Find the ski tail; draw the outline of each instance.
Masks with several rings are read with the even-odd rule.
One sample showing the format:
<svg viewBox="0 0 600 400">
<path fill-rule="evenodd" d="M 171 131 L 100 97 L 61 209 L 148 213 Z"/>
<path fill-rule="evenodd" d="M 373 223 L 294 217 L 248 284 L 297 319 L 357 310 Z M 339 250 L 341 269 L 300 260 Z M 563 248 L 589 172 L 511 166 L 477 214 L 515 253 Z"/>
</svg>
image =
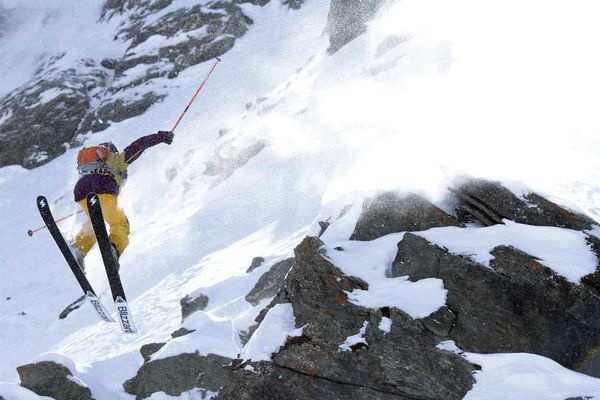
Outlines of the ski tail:
<svg viewBox="0 0 600 400">
<path fill-rule="evenodd" d="M 120 277 L 119 272 L 118 260 L 113 255 L 109 238 L 107 233 L 104 219 L 98 195 L 94 193 L 90 193 L 87 197 L 87 204 L 92 225 L 94 230 L 105 267 L 114 302 L 119 315 L 118 320 L 124 333 L 133 333 L 137 332 L 124 291 Z"/>
</svg>

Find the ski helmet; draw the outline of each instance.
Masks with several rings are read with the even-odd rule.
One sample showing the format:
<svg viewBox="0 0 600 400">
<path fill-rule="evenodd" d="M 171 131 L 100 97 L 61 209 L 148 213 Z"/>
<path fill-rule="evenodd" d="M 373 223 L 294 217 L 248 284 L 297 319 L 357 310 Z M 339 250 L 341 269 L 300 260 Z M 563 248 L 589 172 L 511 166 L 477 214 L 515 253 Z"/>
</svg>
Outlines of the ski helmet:
<svg viewBox="0 0 600 400">
<path fill-rule="evenodd" d="M 105 142 L 98 145 L 108 150 L 113 153 L 118 153 L 118 150 L 116 146 L 111 142 Z"/>
</svg>

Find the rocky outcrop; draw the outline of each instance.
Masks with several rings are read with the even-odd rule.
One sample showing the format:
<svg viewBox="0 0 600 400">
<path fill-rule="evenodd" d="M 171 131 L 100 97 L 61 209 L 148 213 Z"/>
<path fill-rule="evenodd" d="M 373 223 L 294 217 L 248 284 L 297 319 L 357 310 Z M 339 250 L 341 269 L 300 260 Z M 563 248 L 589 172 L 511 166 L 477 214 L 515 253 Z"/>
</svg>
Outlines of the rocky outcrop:
<svg viewBox="0 0 600 400">
<path fill-rule="evenodd" d="M 273 356 L 273 363 L 238 363 L 230 369 L 225 385 L 219 394 L 218 399 L 281 399 L 285 398 L 304 399 L 329 399 L 352 398 L 379 399 L 428 398 L 461 399 L 474 383 L 471 374 L 475 367 L 456 354 L 435 348 L 438 339 L 421 322 L 396 309 L 371 310 L 348 302 L 347 292 L 356 289 L 367 289 L 366 283 L 357 278 L 347 276 L 322 256 L 322 244 L 317 238 L 308 237 L 295 249 L 295 265 L 288 274 L 283 287 L 272 303 L 291 302 L 297 326 L 304 327 L 302 336 L 290 338 L 282 349 Z M 364 342 L 350 347 L 345 351 L 340 347 L 349 336 L 355 335 L 363 329 Z M 377 327 L 384 316 L 392 321 L 390 333 Z"/>
<path fill-rule="evenodd" d="M 147 362 L 139 369 L 135 377 L 125 382 L 123 386 L 126 392 L 136 396 L 136 400 L 142 400 L 157 392 L 163 392 L 171 396 L 178 396 L 187 391 L 197 388 L 201 388 L 215 392 L 219 390 L 224 382 L 224 367 L 230 363 L 231 359 L 212 354 L 205 356 L 197 354 L 181 354 L 176 356 Z"/>
<path fill-rule="evenodd" d="M 581 278 L 582 283 L 595 290 L 600 294 L 600 239 L 594 236 L 590 235 L 586 238 L 588 242 L 596 256 L 597 260 L 597 267 L 595 272 L 585 276 Z"/>
<path fill-rule="evenodd" d="M 375 14 L 383 4 L 383 0 L 332 0 L 328 17 L 328 26 L 330 42 L 329 52 L 333 53 L 337 51 L 349 42 L 361 34 L 366 30 L 366 24 Z"/>
<path fill-rule="evenodd" d="M 36 363 L 24 365 L 17 368 L 22 386 L 41 396 L 45 396 L 50 397 L 56 400 L 92 400 L 92 395 L 90 389 L 74 377 L 68 368 L 60 364 L 49 361 L 44 361 Z"/>
<path fill-rule="evenodd" d="M 426 278 L 438 278 L 443 280 L 448 293 L 446 304 L 452 314 L 445 318 L 452 320 L 451 328 L 444 337 L 454 340 L 462 350 L 479 353 L 523 352 L 539 354 L 550 358 L 571 369 L 591 371 L 595 369 L 600 348 L 600 297 L 592 294 L 588 288 L 568 282 L 531 256 L 511 247 L 499 246 L 492 251 L 493 259 L 489 268 L 464 257 L 454 255 L 414 234 L 406 234 L 398 246 L 398 252 L 392 266 L 392 276 L 407 276 L 414 281 Z"/>
<path fill-rule="evenodd" d="M 460 222 L 454 217 L 446 213 L 420 196 L 412 194 L 402 196 L 389 192 L 381 194 L 373 199 L 366 200 L 363 205 L 363 210 L 350 239 L 365 241 L 372 240 L 391 233 L 407 231 L 419 231 L 442 226 L 461 226 Z"/>
<path fill-rule="evenodd" d="M 580 230 L 590 229 L 597 224 L 594 220 L 586 216 L 569 210 L 554 203 L 535 193 L 529 193 L 520 198 L 498 182 L 476 179 L 466 179 L 455 188 L 451 189 L 456 195 L 458 199 L 457 213 L 462 221 L 467 222 L 475 220 L 486 226 L 502 223 L 502 219 L 509 219 L 519 223 L 542 226 L 552 226 Z"/>
<path fill-rule="evenodd" d="M 254 257 L 251 262 L 251 264 L 246 271 L 246 273 L 250 273 L 251 272 L 255 269 L 259 267 L 264 263 L 265 259 L 266 258 L 260 257 Z"/>
<path fill-rule="evenodd" d="M 182 315 L 182 321 L 192 314 L 197 311 L 203 310 L 207 306 L 209 299 L 207 296 L 201 293 L 196 293 L 192 295 L 187 295 L 180 300 L 181 311 Z"/>
<path fill-rule="evenodd" d="M 286 275 L 294 265 L 295 259 L 293 258 L 289 258 L 273 265 L 269 271 L 263 274 L 250 292 L 246 295 L 245 300 L 256 306 L 262 300 L 275 296 L 283 285 Z"/>
<path fill-rule="evenodd" d="M 45 163 L 65 152 L 64 143 L 70 142 L 74 137 L 87 113 L 93 98 L 93 90 L 100 90 L 105 86 L 108 75 L 106 70 L 90 59 L 82 60 L 71 68 L 65 69 L 60 65 L 64 54 L 55 57 L 42 66 L 31 82 L 15 90 L 0 101 L 0 137 L 0 166 L 18 164 L 31 168 Z"/>
</svg>

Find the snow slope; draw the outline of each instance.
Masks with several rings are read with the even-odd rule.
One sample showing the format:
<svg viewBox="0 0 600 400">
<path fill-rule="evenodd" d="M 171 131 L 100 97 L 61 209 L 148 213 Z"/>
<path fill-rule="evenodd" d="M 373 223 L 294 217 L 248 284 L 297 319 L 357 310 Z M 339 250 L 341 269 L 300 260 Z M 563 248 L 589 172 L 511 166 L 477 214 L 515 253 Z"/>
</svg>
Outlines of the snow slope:
<svg viewBox="0 0 600 400">
<path fill-rule="evenodd" d="M 593 106 L 600 84 L 597 73 L 600 61 L 592 50 L 600 29 L 592 17 L 598 6 L 587 0 L 568 7 L 558 2 L 505 2 L 485 5 L 475 1 L 403 1 L 384 10 L 383 16 L 372 23 L 368 32 L 332 56 L 327 56 L 326 22 L 328 1 L 310 0 L 295 12 L 275 1 L 264 7 L 243 5 L 256 24 L 225 57 L 180 128 L 172 146 L 161 145 L 149 150 L 130 168 L 130 178 L 119 199 L 132 224 L 131 245 L 121 259 L 123 280 L 140 334 L 124 337 L 116 325 L 101 324 L 88 305 L 60 322 L 56 317 L 66 304 L 79 296 L 79 290 L 46 231 L 27 238 L 25 231 L 40 224 L 34 202 L 37 194 L 46 194 L 57 217 L 74 211 L 70 193 L 77 177 L 73 166 L 76 149 L 31 172 L 18 167 L 0 168 L 0 267 L 4 278 L 0 282 L 0 381 L 17 382 L 15 367 L 36 359 L 56 358 L 55 352 L 74 360 L 79 378 L 88 383 L 98 399 L 130 399 L 120 384 L 134 375 L 143 362 L 138 350 L 144 343 L 165 341 L 180 324 L 180 298 L 198 289 L 210 297 L 208 307 L 187 323 L 203 328 L 164 349 L 165 354 L 196 350 L 211 351 L 230 357 L 243 351 L 236 335 L 249 327 L 264 304 L 254 307 L 243 299 L 262 273 L 277 261 L 287 257 L 305 235 L 318 233 L 317 221 L 336 216 L 349 203 L 353 209 L 330 228 L 323 240 L 331 248 L 341 244 L 351 253 L 356 246 L 356 260 L 373 263 L 373 272 L 364 278 L 382 282 L 399 236 L 359 247 L 347 241 L 365 196 L 379 190 L 416 190 L 448 211 L 445 187 L 459 172 L 521 183 L 600 220 L 600 186 L 594 178 L 600 170 L 597 113 Z M 87 139 L 87 144 L 111 140 L 121 149 L 140 135 L 168 128 L 212 63 L 206 63 L 185 70 L 176 80 L 169 97 L 142 116 L 119 123 Z M 258 155 L 229 175 L 206 176 L 202 172 L 216 154 L 234 155 L 259 141 L 267 145 Z M 110 308 L 99 252 L 95 250 L 87 257 L 88 276 Z M 426 315 L 444 302 L 443 290 L 435 279 L 430 289 L 440 300 L 414 315 Z M 330 257 L 347 272 L 361 269 L 341 254 Z M 268 259 L 257 273 L 245 274 L 254 256 Z M 271 323 L 289 331 L 290 314 L 282 312 Z M 66 234 L 76 233 L 81 218 L 61 225 Z M 572 253 L 589 261 L 589 248 L 579 248 Z M 575 279 L 579 276 L 558 260 L 558 268 L 568 268 L 564 275 Z M 19 398 L 31 398 L 12 386 L 6 387 Z M 600 381 L 589 378 L 586 384 L 600 391 Z M 558 21 L 569 27 L 561 31 L 553 29 Z M 356 293 L 357 302 L 372 301 Z M 229 133 L 220 137 L 217 131 L 227 128 Z M 529 241 L 525 231 L 519 243 Z M 56 18 L 70 18 L 59 11 Z M 18 70 L 13 82 L 22 80 Z"/>
</svg>

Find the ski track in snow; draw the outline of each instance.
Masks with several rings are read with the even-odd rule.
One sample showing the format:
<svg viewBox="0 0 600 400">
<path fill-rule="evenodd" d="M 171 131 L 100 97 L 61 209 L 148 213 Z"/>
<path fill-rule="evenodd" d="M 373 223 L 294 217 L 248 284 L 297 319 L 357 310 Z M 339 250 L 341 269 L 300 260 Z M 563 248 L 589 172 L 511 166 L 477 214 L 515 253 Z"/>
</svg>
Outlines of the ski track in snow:
<svg viewBox="0 0 600 400">
<path fill-rule="evenodd" d="M 130 246 L 121 259 L 122 279 L 139 333 L 123 336 L 117 324 L 102 323 L 87 304 L 61 322 L 56 316 L 81 293 L 49 235 L 42 231 L 28 239 L 26 229 L 41 224 L 34 202 L 39 193 L 47 196 L 56 217 L 74 211 L 71 192 L 77 178 L 73 163 L 77 148 L 31 172 L 16 166 L 0 168 L 0 247 L 4 280 L 0 280 L 0 381 L 17 382 L 15 367 L 36 360 L 72 360 L 74 377 L 87 383 L 98 400 L 133 398 L 124 392 L 120 383 L 134 376 L 143 361 L 138 349 L 145 343 L 166 341 L 181 324 L 179 299 L 194 291 L 209 296 L 207 309 L 185 322 L 203 329 L 169 344 L 155 358 L 185 351 L 219 351 L 228 357 L 245 350 L 247 358 L 267 359 L 288 335 L 295 335 L 293 315 L 281 304 L 270 310 L 269 322 L 279 330 L 278 340 L 258 335 L 242 350 L 236 334 L 248 328 L 268 300 L 253 308 L 244 298 L 262 274 L 277 261 L 288 257 L 305 235 L 319 233 L 318 221 L 329 219 L 332 224 L 323 237 L 329 259 L 346 273 L 370 282 L 372 290 L 350 294 L 358 303 L 378 307 L 385 303 L 410 311 L 418 298 L 376 295 L 377 286 L 384 292 L 417 284 L 386 277 L 403 232 L 368 242 L 348 242 L 365 196 L 377 190 L 417 190 L 445 209 L 444 188 L 455 172 L 504 179 L 520 179 L 556 201 L 599 218 L 598 142 L 588 138 L 589 120 L 573 118 L 573 128 L 563 122 L 588 110 L 567 108 L 565 116 L 553 110 L 564 103 L 538 105 L 532 98 L 537 92 L 523 84 L 525 78 L 510 68 L 502 70 L 509 49 L 485 43 L 500 54 L 472 60 L 482 43 L 436 20 L 451 38 L 413 26 L 428 6 L 442 7 L 445 16 L 456 13 L 437 1 L 408 2 L 395 6 L 365 34 L 331 57 L 325 56 L 328 2 L 308 0 L 300 11 L 291 11 L 275 0 L 266 6 L 241 5 L 255 24 L 227 55 L 182 123 L 173 145 L 152 148 L 130 167 L 130 179 L 119 198 L 133 226 Z M 545 264 L 575 283 L 590 268 L 591 256 L 580 234 L 565 230 L 508 225 L 486 229 L 441 228 L 418 233 L 425 238 L 486 263 L 493 244 L 512 244 L 542 259 Z M 515 398 L 553 398 L 514 382 L 533 378 L 566 395 L 600 395 L 600 382 L 548 364 L 552 362 L 534 355 L 468 355 L 484 367 L 467 399 L 498 399 L 501 387 L 510 387 Z M 210 62 L 187 69 L 169 83 L 171 95 L 141 116 L 117 124 L 88 138 L 88 144 L 111 140 L 121 149 L 139 136 L 168 128 L 210 66 Z M 230 176 L 204 176 L 204 167 L 219 149 L 244 148 L 259 141 L 267 143 L 267 148 Z M 100 54 L 118 56 L 122 50 L 110 40 L 115 20 L 97 35 L 88 35 L 70 57 L 80 57 L 97 43 Z M 88 277 L 110 310 L 113 306 L 97 248 L 85 259 Z M 446 295 L 441 281 L 426 290 L 436 300 L 410 315 L 422 317 L 442 305 Z M 19 399 L 42 399 L 15 385 L 0 382 L 0 393 Z M 480 70 L 502 77 L 494 83 L 496 103 L 481 102 L 488 78 Z M 533 117 L 523 116 L 519 104 L 508 106 L 519 83 Z M 552 145 L 577 130 L 580 147 L 569 148 L 575 156 L 566 156 L 562 145 Z M 12 83 L 0 86 L 0 94 L 21 82 L 34 63 L 28 58 Z M 489 134 L 503 137 L 493 155 L 481 135 L 486 128 Z M 35 15 L 36 29 L 50 29 L 69 15 L 55 14 L 59 22 L 49 26 L 41 22 L 48 6 Z M 151 399 L 206 398 L 198 390 L 175 397 L 156 392 Z M 73 235 L 83 219 L 77 218 L 61 224 L 64 234 Z M 246 270 L 254 256 L 266 257 L 265 264 L 247 275 Z M 23 47 L 0 42 L 0 50 L 19 55 Z M 519 36 L 506 38 L 522 57 Z M 242 113 L 246 103 L 264 95 L 265 100 Z M 93 17 L 97 1 L 86 9 L 82 23 Z M 73 34 L 71 30 L 47 35 L 53 40 Z M 495 40 L 493 24 L 481 37 Z M 518 6 L 524 14 L 531 10 L 509 0 L 507 7 Z M 402 38 L 393 46 L 383 46 L 390 37 Z M 389 331 L 391 321 L 382 321 L 378 329 Z M 519 375 L 519 368 L 534 370 L 534 375 Z M 229 127 L 230 133 L 219 139 L 217 131 Z M 584 72 L 598 71 L 591 59 Z M 530 147 L 542 141 L 542 150 L 532 153 Z M 495 119 L 498 108 L 505 111 L 502 122 Z M 482 13 L 480 6 L 467 0 L 465 4 Z M 534 129 L 540 114 L 548 119 Z M 563 242 L 571 247 L 567 250 L 554 246 Z M 512 144 L 521 138 L 526 142 L 519 147 Z M 350 204 L 349 211 L 342 217 L 339 212 Z M 454 133 L 453 144 L 443 138 Z M 585 87 L 597 87 L 592 78 Z M 563 95 L 567 89 L 561 85 L 556 88 Z M 486 118 L 499 123 L 491 128 Z"/>
</svg>

